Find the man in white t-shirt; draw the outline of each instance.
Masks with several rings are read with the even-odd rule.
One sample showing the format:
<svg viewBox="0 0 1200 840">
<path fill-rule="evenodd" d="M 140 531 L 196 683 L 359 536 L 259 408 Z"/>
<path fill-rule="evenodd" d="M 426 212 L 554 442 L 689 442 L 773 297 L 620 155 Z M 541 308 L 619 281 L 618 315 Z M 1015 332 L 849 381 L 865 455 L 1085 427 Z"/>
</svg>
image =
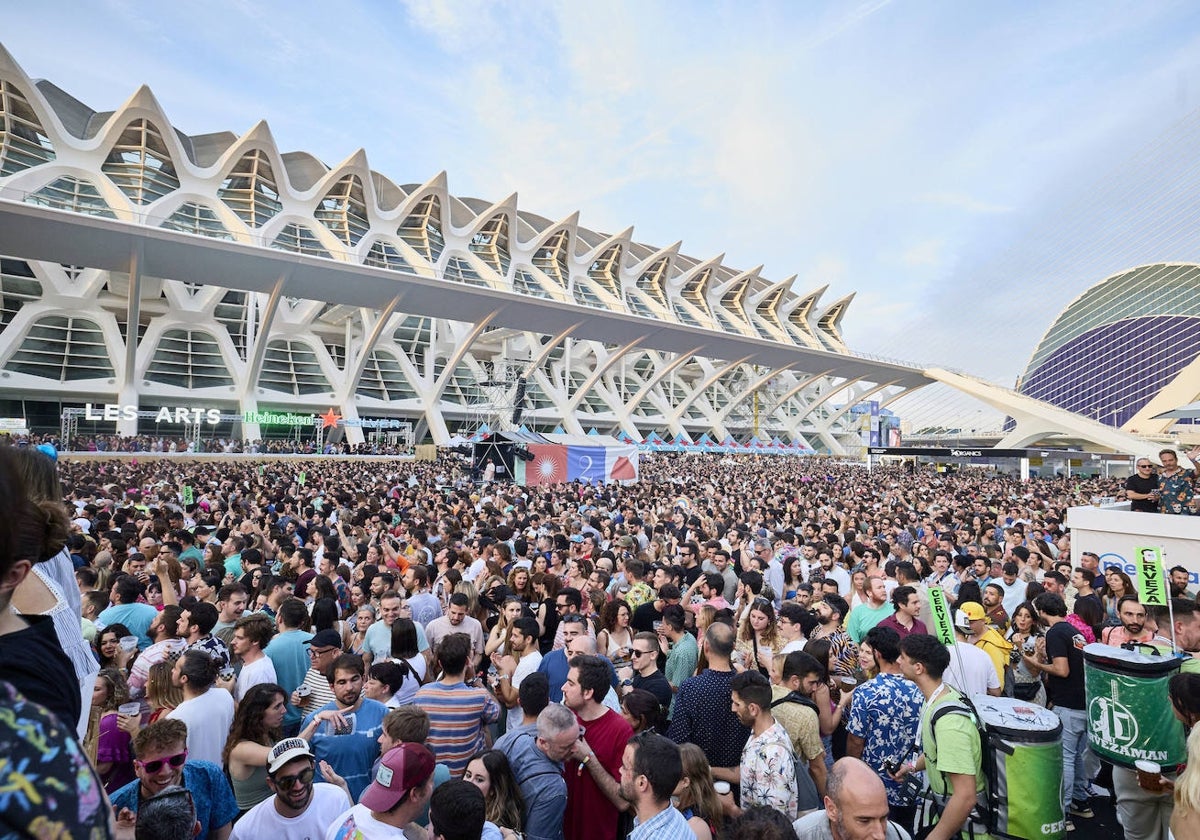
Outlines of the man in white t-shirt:
<svg viewBox="0 0 1200 840">
<path fill-rule="evenodd" d="M 261 613 L 254 613 L 237 620 L 231 646 L 231 652 L 241 660 L 242 668 L 238 676 L 235 693 L 236 699 L 240 701 L 251 687 L 257 684 L 278 682 L 273 662 L 264 651 L 274 633 L 274 626 L 270 618 Z"/>
<path fill-rule="evenodd" d="M 536 620 L 532 618 L 519 618 L 514 622 L 510 631 L 510 647 L 512 654 L 501 657 L 497 663 L 499 675 L 495 693 L 497 697 L 507 709 L 507 727 L 509 731 L 521 725 L 523 720 L 523 712 L 519 703 L 519 686 L 526 676 L 537 671 L 542 659 L 538 643 L 539 634 Z"/>
<path fill-rule="evenodd" d="M 187 726 L 186 748 L 190 759 L 211 762 L 219 767 L 223 765 L 222 754 L 233 720 L 235 704 L 228 691 L 214 686 L 217 673 L 217 663 L 207 652 L 198 649 L 185 651 L 176 661 L 172 675 L 173 682 L 182 689 L 184 701 L 165 717 L 183 721 Z"/>
<path fill-rule="evenodd" d="M 352 805 L 348 791 L 334 784 L 314 782 L 315 758 L 307 741 L 299 738 L 289 738 L 276 743 L 269 752 L 267 764 L 268 784 L 274 795 L 250 809 L 234 825 L 229 840 L 255 840 L 272 837 L 322 837 L 327 828 Z"/>
<path fill-rule="evenodd" d="M 786 643 L 776 656 L 784 656 L 795 651 L 803 650 L 807 641 L 803 629 L 802 618 L 807 611 L 799 603 L 787 602 L 782 605 L 778 614 L 777 628 L 779 636 Z"/>
<path fill-rule="evenodd" d="M 432 793 L 435 761 L 432 753 L 423 744 L 401 743 L 383 756 L 372 782 L 363 793 L 359 803 L 343 813 L 330 823 L 324 840 L 408 840 L 403 828 L 424 812 Z"/>
<path fill-rule="evenodd" d="M 944 682 L 968 697 L 985 693 L 994 696 L 1001 695 L 1001 686 L 996 669 L 987 653 L 969 642 L 970 620 L 964 610 L 955 610 L 956 644 L 949 647 L 950 663 L 943 675 Z"/>
</svg>

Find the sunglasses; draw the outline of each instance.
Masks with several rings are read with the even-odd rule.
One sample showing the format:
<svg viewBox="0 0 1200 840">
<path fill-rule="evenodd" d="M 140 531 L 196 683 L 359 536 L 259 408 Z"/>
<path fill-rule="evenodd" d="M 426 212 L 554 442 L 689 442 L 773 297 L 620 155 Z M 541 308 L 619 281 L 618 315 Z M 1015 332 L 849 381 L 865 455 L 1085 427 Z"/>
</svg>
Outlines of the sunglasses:
<svg viewBox="0 0 1200 840">
<path fill-rule="evenodd" d="M 297 785 L 305 786 L 311 783 L 315 774 L 315 769 L 310 767 L 294 775 L 275 777 L 273 780 L 276 786 L 283 790 L 290 790 Z"/>
<path fill-rule="evenodd" d="M 631 657 L 637 657 L 654 653 L 654 651 L 646 651 L 642 650 L 632 649 L 631 652 Z"/>
<path fill-rule="evenodd" d="M 173 769 L 177 769 L 183 766 L 186 761 L 188 753 L 186 749 L 183 752 L 160 759 L 145 762 L 138 760 L 134 762 L 148 773 L 153 774 L 158 772 L 163 768 L 164 764 L 168 764 Z"/>
</svg>

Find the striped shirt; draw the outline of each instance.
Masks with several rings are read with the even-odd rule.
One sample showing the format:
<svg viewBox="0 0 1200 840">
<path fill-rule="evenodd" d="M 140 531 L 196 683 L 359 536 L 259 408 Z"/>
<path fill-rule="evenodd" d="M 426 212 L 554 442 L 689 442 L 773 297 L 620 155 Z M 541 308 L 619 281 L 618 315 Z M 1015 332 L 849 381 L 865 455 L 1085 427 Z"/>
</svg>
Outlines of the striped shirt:
<svg viewBox="0 0 1200 840">
<path fill-rule="evenodd" d="M 472 756 L 484 747 L 484 727 L 499 720 L 500 708 L 494 697 L 483 688 L 469 686 L 462 682 L 451 684 L 436 682 L 424 686 L 415 694 L 414 703 L 427 711 L 431 724 L 426 744 L 433 753 L 437 761 L 446 765 L 455 779 L 462 776 Z"/>
</svg>

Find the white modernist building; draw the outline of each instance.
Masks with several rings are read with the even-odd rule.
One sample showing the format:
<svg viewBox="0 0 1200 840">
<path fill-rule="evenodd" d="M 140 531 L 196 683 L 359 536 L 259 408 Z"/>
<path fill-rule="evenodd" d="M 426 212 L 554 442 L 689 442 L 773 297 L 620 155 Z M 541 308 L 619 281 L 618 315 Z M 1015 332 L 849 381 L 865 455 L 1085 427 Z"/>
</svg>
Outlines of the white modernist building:
<svg viewBox="0 0 1200 840">
<path fill-rule="evenodd" d="M 54 425 L 61 410 L 90 405 L 97 432 L 163 431 L 137 411 L 188 408 L 218 420 L 211 433 L 252 438 L 272 434 L 271 417 L 332 413 L 345 419 L 348 438 L 356 443 L 374 418 L 404 418 L 438 444 L 481 423 L 646 437 L 779 438 L 837 454 L 862 450 L 862 418 L 850 410 L 865 401 L 886 407 L 905 393 L 949 374 L 854 355 L 845 347 L 838 328 L 853 295 L 823 302 L 824 287 L 797 295 L 791 276 L 777 280 L 682 253 L 680 242 L 662 248 L 635 241 L 632 229 L 602 234 L 579 226 L 577 213 L 556 222 L 519 208 L 515 195 L 495 201 L 453 196 L 442 173 L 423 183 L 397 184 L 370 168 L 363 150 L 330 167 L 305 152 L 280 153 L 265 122 L 240 136 L 225 132 L 190 137 L 175 129 L 145 86 L 115 111 L 97 113 L 47 81 L 33 81 L 0 46 L 0 266 L 0 417 L 27 417 L 33 425 Z"/>
</svg>

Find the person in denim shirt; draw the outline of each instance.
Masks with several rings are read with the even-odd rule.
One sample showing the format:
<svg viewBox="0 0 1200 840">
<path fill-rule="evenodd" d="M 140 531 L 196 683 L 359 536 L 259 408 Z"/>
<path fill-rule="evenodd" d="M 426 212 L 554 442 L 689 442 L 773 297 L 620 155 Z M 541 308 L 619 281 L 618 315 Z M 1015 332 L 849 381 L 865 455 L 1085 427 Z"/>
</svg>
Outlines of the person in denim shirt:
<svg viewBox="0 0 1200 840">
<path fill-rule="evenodd" d="M 574 714 L 564 706 L 555 704 L 546 707 L 538 716 L 536 730 L 523 727 L 507 734 L 496 742 L 495 748 L 506 754 L 525 801 L 523 820 L 525 840 L 564 840 L 564 818 L 567 801 L 567 786 L 562 774 L 564 762 L 579 737 L 579 726 Z"/>
</svg>

